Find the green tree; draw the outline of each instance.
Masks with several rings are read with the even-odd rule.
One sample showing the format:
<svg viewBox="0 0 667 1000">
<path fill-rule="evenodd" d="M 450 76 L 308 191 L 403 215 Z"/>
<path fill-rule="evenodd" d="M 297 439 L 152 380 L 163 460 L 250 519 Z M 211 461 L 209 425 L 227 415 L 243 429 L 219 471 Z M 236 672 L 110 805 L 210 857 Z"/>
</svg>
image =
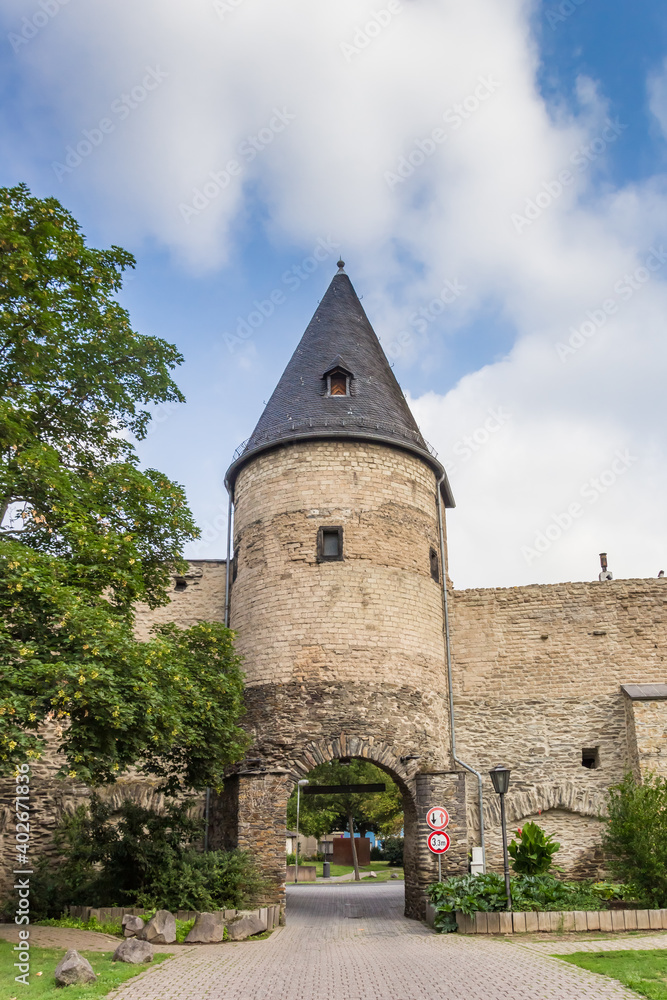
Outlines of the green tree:
<svg viewBox="0 0 667 1000">
<path fill-rule="evenodd" d="M 667 907 L 667 778 L 652 774 L 646 775 L 641 783 L 636 782 L 631 774 L 627 774 L 621 783 L 611 787 L 608 794 L 608 823 L 602 838 L 609 867 L 613 874 L 631 887 L 637 898 L 657 908 Z"/>
<path fill-rule="evenodd" d="M 108 781 L 132 763 L 165 779 L 166 786 L 219 784 L 224 764 L 241 756 L 247 740 L 236 724 L 241 710 L 242 677 L 229 632 L 223 626 L 203 624 L 182 632 L 169 626 L 158 629 L 148 642 L 137 642 L 133 633 L 135 603 L 140 600 L 152 607 L 167 603 L 171 573 L 184 570 L 183 543 L 198 536 L 182 488 L 155 470 L 140 471 L 132 439 L 145 436 L 153 405 L 183 399 L 170 374 L 182 360 L 176 348 L 157 338 L 136 333 L 116 299 L 124 269 L 135 266 L 132 256 L 120 249 L 89 249 L 76 221 L 55 199 L 37 200 L 22 186 L 0 190 L 0 645 L 0 773 L 7 773 L 21 760 L 38 757 L 43 747 L 43 722 L 55 719 L 67 772 L 89 782 Z"/>
<path fill-rule="evenodd" d="M 320 785 L 344 785 L 384 783 L 387 789 L 382 793 L 342 793 L 317 795 L 301 794 L 300 831 L 306 835 L 320 837 L 336 828 L 347 827 L 352 838 L 352 850 L 356 881 L 360 878 L 354 834 L 355 827 L 360 832 L 371 831 L 388 834 L 398 832 L 402 824 L 403 809 L 400 791 L 386 773 L 369 762 L 361 759 L 353 759 L 348 765 L 336 760 L 318 766 L 309 773 L 309 783 Z M 293 827 L 296 822 L 296 790 L 288 802 L 288 824 Z"/>
<path fill-rule="evenodd" d="M 203 822 L 192 815 L 190 802 L 167 805 L 163 813 L 157 813 L 126 800 L 115 812 L 94 794 L 88 803 L 62 819 L 54 838 L 58 859 L 43 857 L 31 882 L 31 912 L 38 917 L 59 917 L 67 905 L 123 906 L 134 905 L 174 910 L 185 909 L 208 911 L 221 908 L 241 908 L 255 904 L 266 886 L 251 857 L 240 850 L 228 852 L 219 850 L 202 853 L 200 849 Z"/>
<path fill-rule="evenodd" d="M 154 606 L 165 602 L 170 570 L 181 563 L 182 544 L 198 535 L 181 488 L 153 469 L 141 473 L 130 436 L 144 438 L 153 404 L 184 400 L 170 373 L 183 360 L 176 348 L 157 338 L 137 334 L 116 299 L 124 269 L 135 266 L 132 256 L 117 247 L 101 251 L 89 248 L 75 220 L 55 199 L 37 200 L 22 186 L 0 190 L 0 511 L 4 538 L 17 538 L 25 547 L 68 559 L 81 589 L 97 594 L 104 590 L 113 604 L 129 609 L 139 598 Z"/>
</svg>

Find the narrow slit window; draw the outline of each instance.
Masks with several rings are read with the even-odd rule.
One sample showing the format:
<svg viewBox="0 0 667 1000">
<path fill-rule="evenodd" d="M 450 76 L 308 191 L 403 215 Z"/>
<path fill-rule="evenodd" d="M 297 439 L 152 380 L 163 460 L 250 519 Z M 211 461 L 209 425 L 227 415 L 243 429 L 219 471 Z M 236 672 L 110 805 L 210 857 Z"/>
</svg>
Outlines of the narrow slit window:
<svg viewBox="0 0 667 1000">
<path fill-rule="evenodd" d="M 186 590 L 188 585 L 187 581 L 181 577 L 176 577 L 174 591 L 181 592 Z"/>
<path fill-rule="evenodd" d="M 318 532 L 317 556 L 319 561 L 333 561 L 342 560 L 343 556 L 343 530 L 341 526 L 333 526 L 329 527 L 321 527 Z"/>
<path fill-rule="evenodd" d="M 436 550 L 431 547 L 429 553 L 431 575 L 435 582 L 440 583 L 438 556 Z"/>
</svg>

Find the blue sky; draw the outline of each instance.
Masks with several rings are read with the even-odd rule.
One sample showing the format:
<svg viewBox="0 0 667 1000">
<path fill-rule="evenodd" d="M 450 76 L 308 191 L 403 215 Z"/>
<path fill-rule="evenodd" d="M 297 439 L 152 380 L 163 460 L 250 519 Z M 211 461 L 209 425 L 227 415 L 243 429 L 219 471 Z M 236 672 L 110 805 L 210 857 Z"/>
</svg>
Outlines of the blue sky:
<svg viewBox="0 0 667 1000">
<path fill-rule="evenodd" d="M 591 0 L 544 4 L 492 0 L 311 3 L 251 0 L 144 0 L 5 1 L 2 12 L 2 184 L 28 183 L 36 195 L 56 195 L 80 222 L 92 245 L 123 245 L 138 259 L 121 295 L 137 329 L 176 342 L 186 359 L 176 377 L 189 402 L 158 413 L 140 458 L 183 484 L 204 534 L 190 555 L 222 557 L 225 548 L 223 475 L 235 447 L 248 436 L 342 257 L 423 429 L 449 467 L 458 506 L 449 516 L 451 571 L 456 586 L 498 586 L 596 577 L 598 551 L 607 550 L 617 576 L 654 576 L 666 565 L 664 400 L 666 290 L 660 240 L 667 242 L 666 144 L 667 116 L 667 10 L 655 0 L 623 5 Z M 245 339 L 236 335 L 260 309 L 267 313 Z M 316 246 L 326 258 L 308 273 Z M 459 290 L 443 309 L 442 292 L 448 287 Z"/>
</svg>

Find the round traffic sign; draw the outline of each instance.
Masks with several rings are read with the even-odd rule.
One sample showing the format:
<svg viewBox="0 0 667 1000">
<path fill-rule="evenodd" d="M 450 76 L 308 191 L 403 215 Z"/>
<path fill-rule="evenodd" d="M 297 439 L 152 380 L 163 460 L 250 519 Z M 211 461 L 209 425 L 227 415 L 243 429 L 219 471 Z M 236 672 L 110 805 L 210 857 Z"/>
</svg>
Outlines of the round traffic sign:
<svg viewBox="0 0 667 1000">
<path fill-rule="evenodd" d="M 428 846 L 430 851 L 437 855 L 444 854 L 449 848 L 451 843 L 449 835 L 443 831 L 432 831 L 428 837 Z"/>
<path fill-rule="evenodd" d="M 427 823 L 432 830 L 442 830 L 446 828 L 449 822 L 449 815 L 446 809 L 442 807 L 432 807 L 428 812 L 426 818 Z"/>
</svg>

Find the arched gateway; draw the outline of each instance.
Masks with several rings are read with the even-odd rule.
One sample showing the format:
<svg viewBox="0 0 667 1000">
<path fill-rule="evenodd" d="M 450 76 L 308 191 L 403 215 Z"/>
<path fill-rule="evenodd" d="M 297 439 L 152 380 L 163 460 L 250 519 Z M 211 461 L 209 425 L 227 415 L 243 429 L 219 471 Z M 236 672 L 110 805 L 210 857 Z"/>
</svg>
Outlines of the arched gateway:
<svg viewBox="0 0 667 1000">
<path fill-rule="evenodd" d="M 234 554 L 230 595 L 230 620 L 247 675 L 246 726 L 254 738 L 251 751 L 226 782 L 224 793 L 211 804 L 210 846 L 249 848 L 274 886 L 272 901 L 284 901 L 286 804 L 295 782 L 317 764 L 336 758 L 365 757 L 385 769 L 401 787 L 405 805 L 406 859 L 406 915 L 422 916 L 425 889 L 437 872 L 437 862 L 427 849 L 425 813 L 431 804 L 446 805 L 451 815 L 452 847 L 445 861 L 449 870 L 467 870 L 464 772 L 454 770 L 450 751 L 443 617 L 444 516 L 439 528 L 438 490 L 443 506 L 454 506 L 446 475 L 423 439 L 371 325 L 341 264 L 252 434 L 233 461 L 226 478 L 234 510 Z"/>
</svg>

